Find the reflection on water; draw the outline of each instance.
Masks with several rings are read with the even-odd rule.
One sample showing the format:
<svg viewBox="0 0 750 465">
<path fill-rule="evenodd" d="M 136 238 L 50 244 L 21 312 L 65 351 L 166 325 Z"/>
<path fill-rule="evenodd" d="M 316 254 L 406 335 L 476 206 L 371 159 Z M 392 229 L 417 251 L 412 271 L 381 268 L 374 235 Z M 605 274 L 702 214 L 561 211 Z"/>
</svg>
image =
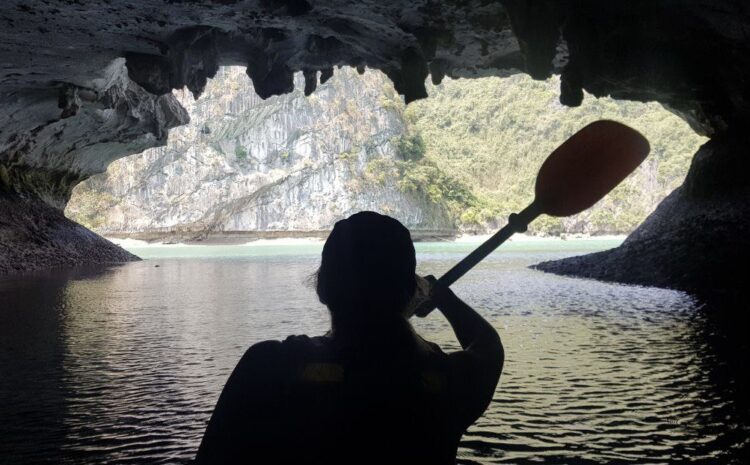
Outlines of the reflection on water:
<svg viewBox="0 0 750 465">
<path fill-rule="evenodd" d="M 191 459 L 225 379 L 247 346 L 257 341 L 297 333 L 320 334 L 328 327 L 327 314 L 303 282 L 318 264 L 315 248 L 293 253 L 247 253 L 242 257 L 159 259 L 96 270 L 0 280 L 0 463 L 185 463 Z M 736 376 L 742 368 L 720 330 L 692 300 L 677 292 L 606 284 L 551 276 L 524 268 L 527 264 L 571 253 L 538 248 L 497 253 L 455 286 L 457 292 L 491 320 L 503 338 L 507 353 L 506 367 L 494 400 L 487 413 L 464 438 L 459 458 L 464 463 L 730 463 L 741 463 L 750 446 L 745 382 Z M 439 274 L 461 257 L 463 250 L 456 246 L 419 245 L 420 272 Z M 458 346 L 445 323 L 437 314 L 417 324 L 419 332 L 450 350 Z"/>
</svg>

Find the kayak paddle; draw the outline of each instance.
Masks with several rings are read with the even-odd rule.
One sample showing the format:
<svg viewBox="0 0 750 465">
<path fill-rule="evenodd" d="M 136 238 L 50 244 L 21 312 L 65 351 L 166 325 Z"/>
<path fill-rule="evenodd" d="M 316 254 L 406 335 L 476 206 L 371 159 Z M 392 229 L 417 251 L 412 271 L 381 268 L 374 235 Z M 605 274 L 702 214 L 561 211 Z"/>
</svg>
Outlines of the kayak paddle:
<svg viewBox="0 0 750 465">
<path fill-rule="evenodd" d="M 573 135 L 549 155 L 540 169 L 536 179 L 534 201 L 520 212 L 511 214 L 507 225 L 492 236 L 437 280 L 437 285 L 448 287 L 456 281 L 515 233 L 527 231 L 527 225 L 542 214 L 558 217 L 566 217 L 582 212 L 598 202 L 638 167 L 648 154 L 650 149 L 648 141 L 637 131 L 621 123 L 609 120 L 600 120 L 586 126 Z M 418 314 L 425 315 L 435 308 L 427 301 L 419 307 Z"/>
</svg>

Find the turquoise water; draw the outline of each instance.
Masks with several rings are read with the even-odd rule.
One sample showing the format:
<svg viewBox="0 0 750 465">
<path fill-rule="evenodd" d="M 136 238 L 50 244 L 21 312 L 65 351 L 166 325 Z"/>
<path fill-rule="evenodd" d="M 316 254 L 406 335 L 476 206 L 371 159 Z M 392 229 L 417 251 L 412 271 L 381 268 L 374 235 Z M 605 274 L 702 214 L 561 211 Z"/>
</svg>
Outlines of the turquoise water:
<svg viewBox="0 0 750 465">
<path fill-rule="evenodd" d="M 244 245 L 185 245 L 181 244 L 169 245 L 125 246 L 127 250 L 144 259 L 193 258 L 223 258 L 287 256 L 302 256 L 319 255 L 323 246 L 322 242 L 275 244 L 268 242 L 256 244 L 251 243 Z M 617 247 L 623 239 L 594 239 L 569 240 L 543 239 L 505 242 L 499 252 L 560 252 L 583 253 Z M 444 241 L 446 242 L 415 242 L 415 248 L 418 253 L 469 253 L 481 243 L 480 241 L 462 242 Z"/>
<path fill-rule="evenodd" d="M 328 329 L 328 314 L 306 281 L 317 267 L 322 244 L 257 244 L 238 246 L 150 246 L 130 249 L 146 260 L 113 266 L 57 271 L 32 276 L 0 278 L 0 464 L 67 464 L 190 463 L 225 380 L 247 347 L 264 339 L 281 339 L 290 334 L 322 334 Z M 704 308 L 683 292 L 604 283 L 545 274 L 528 268 L 533 263 L 616 246 L 617 240 L 511 241 L 452 286 L 456 293 L 481 313 L 498 330 L 507 351 L 504 372 L 489 409 L 464 436 L 459 452 L 460 464 L 744 463 L 750 446 L 746 392 L 740 392 L 735 376 L 739 365 L 729 357 L 725 339 Z M 469 252 L 476 243 L 417 243 L 418 272 L 439 276 Z M 450 327 L 437 311 L 426 319 L 414 320 L 415 330 L 447 351 L 459 348 Z"/>
</svg>

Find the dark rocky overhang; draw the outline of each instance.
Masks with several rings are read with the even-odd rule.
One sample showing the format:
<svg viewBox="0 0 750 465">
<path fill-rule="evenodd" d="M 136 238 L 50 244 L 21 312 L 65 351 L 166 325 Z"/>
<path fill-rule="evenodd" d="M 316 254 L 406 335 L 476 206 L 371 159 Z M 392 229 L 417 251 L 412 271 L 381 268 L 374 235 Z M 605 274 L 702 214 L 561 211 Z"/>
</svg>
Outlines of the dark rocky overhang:
<svg viewBox="0 0 750 465">
<path fill-rule="evenodd" d="M 423 81 L 430 72 L 435 81 L 448 76 L 476 76 L 514 67 L 540 79 L 554 71 L 563 73 L 561 100 L 568 105 L 580 103 L 582 88 L 594 94 L 646 101 L 658 100 L 673 107 L 704 132 L 723 131 L 732 121 L 747 120 L 750 6 L 746 2 L 653 0 L 649 1 L 409 1 L 264 0 L 260 1 L 130 1 L 88 2 L 50 0 L 37 2 L 5 1 L 0 14 L 0 94 L 29 89 L 59 89 L 67 85 L 86 87 L 117 57 L 127 57 L 131 79 L 157 96 L 177 87 L 188 86 L 197 96 L 219 65 L 246 65 L 259 95 L 266 96 L 289 91 L 294 71 L 304 71 L 309 77 L 309 90 L 313 89 L 313 72 L 320 71 L 325 79 L 335 66 L 373 67 L 385 72 L 408 101 L 426 96 Z"/>
</svg>

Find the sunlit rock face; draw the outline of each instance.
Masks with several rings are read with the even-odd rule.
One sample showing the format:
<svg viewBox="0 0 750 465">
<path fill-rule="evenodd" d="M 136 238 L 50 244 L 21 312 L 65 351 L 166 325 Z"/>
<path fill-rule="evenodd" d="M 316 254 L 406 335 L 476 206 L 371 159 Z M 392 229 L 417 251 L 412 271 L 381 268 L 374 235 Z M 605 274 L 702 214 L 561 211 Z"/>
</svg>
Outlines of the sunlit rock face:
<svg viewBox="0 0 750 465">
<path fill-rule="evenodd" d="M 130 237 L 196 239 L 232 232 L 322 232 L 330 230 L 334 222 L 361 210 L 375 210 L 393 215 L 409 227 L 414 235 L 452 232 L 453 226 L 444 209 L 420 194 L 400 190 L 393 179 L 379 181 L 369 161 L 386 157 L 398 158 L 395 140 L 405 131 L 401 106 L 389 80 L 379 73 L 371 72 L 360 75 L 352 69 L 341 69 L 310 98 L 303 95 L 304 79 L 300 72 L 296 77 L 297 89 L 291 93 L 263 100 L 257 96 L 242 67 L 229 67 L 221 69 L 207 86 L 201 98 L 196 101 L 189 92 L 177 92 L 178 98 L 190 114 L 191 123 L 170 132 L 168 145 L 113 163 L 106 174 L 93 177 L 77 188 L 67 210 L 69 215 L 105 234 L 126 234 Z"/>
</svg>

